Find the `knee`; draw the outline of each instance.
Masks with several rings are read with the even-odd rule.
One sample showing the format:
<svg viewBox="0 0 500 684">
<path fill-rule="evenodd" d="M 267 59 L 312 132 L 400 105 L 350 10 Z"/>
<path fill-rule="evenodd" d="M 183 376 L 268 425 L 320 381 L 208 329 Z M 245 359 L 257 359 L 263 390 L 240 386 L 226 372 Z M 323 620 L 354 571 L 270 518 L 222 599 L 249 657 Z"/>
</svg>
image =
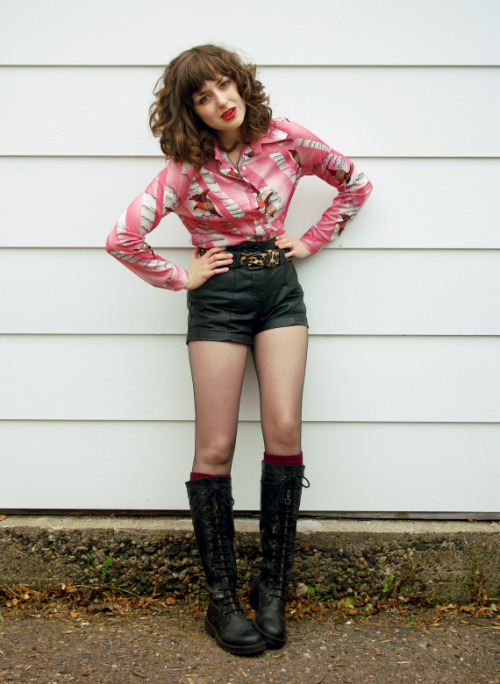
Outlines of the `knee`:
<svg viewBox="0 0 500 684">
<path fill-rule="evenodd" d="M 232 460 L 235 446 L 234 440 L 222 438 L 217 439 L 201 446 L 197 450 L 197 458 L 201 459 L 206 465 L 212 468 L 223 468 L 230 465 Z"/>
<path fill-rule="evenodd" d="M 274 448 L 279 449 L 281 454 L 296 453 L 300 451 L 301 439 L 301 423 L 294 418 L 284 415 L 280 415 L 275 418 L 270 425 L 267 426 L 266 435 L 271 442 L 276 445 Z"/>
</svg>

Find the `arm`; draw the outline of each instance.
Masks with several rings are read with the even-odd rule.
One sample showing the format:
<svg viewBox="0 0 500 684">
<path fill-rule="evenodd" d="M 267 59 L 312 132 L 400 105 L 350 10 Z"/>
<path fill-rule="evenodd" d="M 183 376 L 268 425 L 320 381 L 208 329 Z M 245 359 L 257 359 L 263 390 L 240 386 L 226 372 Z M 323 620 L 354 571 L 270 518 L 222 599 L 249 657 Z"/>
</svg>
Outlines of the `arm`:
<svg viewBox="0 0 500 684">
<path fill-rule="evenodd" d="M 173 290 L 179 290 L 185 287 L 188 281 L 188 272 L 156 254 L 145 241 L 145 236 L 154 229 L 165 215 L 179 206 L 188 191 L 192 176 L 192 169 L 169 161 L 166 166 L 142 193 L 134 200 L 115 225 L 107 238 L 106 251 L 147 282 L 157 287 Z"/>
<path fill-rule="evenodd" d="M 347 225 L 357 214 L 370 195 L 372 188 L 372 184 L 363 173 L 358 171 L 351 160 L 335 151 L 306 129 L 291 122 L 284 122 L 287 130 L 294 140 L 302 168 L 302 175 L 315 175 L 333 186 L 338 192 L 331 205 L 323 214 L 319 221 L 314 225 L 300 238 L 300 242 L 305 246 L 310 253 L 317 253 L 324 245 L 340 236 Z"/>
</svg>

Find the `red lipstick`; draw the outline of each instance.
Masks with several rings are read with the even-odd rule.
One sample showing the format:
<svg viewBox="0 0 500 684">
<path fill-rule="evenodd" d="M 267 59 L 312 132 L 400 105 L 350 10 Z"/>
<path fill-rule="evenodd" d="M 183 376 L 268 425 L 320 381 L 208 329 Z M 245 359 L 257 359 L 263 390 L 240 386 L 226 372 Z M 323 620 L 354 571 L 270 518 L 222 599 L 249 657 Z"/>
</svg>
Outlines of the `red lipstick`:
<svg viewBox="0 0 500 684">
<path fill-rule="evenodd" d="M 235 117 L 236 113 L 236 107 L 232 107 L 223 113 L 220 117 L 227 121 L 228 121 Z"/>
</svg>

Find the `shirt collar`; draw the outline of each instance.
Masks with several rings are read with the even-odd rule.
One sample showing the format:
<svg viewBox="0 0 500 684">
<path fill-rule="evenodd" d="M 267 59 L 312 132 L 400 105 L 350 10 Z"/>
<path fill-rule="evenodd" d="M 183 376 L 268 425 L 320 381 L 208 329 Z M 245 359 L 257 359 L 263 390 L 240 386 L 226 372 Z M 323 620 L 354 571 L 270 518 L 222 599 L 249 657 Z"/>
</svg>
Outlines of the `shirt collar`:
<svg viewBox="0 0 500 684">
<path fill-rule="evenodd" d="M 223 152 L 223 149 L 222 151 L 216 143 L 214 150 L 215 159 L 219 161 L 220 162 L 227 162 L 226 158 L 222 156 Z"/>
<path fill-rule="evenodd" d="M 255 142 L 249 144 L 254 154 L 260 153 L 262 145 L 286 140 L 289 136 L 286 132 L 281 130 L 275 126 L 274 122 L 272 122 L 265 136 Z M 227 155 L 216 143 L 214 150 L 215 159 L 223 163 L 228 163 Z"/>
<path fill-rule="evenodd" d="M 273 143 L 285 140 L 288 136 L 287 133 L 281 130 L 275 126 L 274 122 L 272 122 L 265 136 L 254 143 L 251 143 L 250 146 L 254 153 L 260 153 L 262 145 Z"/>
</svg>

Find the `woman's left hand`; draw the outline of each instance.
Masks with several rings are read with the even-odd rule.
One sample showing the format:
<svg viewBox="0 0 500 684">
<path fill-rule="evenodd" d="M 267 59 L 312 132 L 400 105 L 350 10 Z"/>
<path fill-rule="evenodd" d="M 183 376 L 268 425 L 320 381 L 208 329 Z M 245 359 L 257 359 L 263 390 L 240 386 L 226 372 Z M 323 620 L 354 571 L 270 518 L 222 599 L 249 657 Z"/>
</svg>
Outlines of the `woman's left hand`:
<svg viewBox="0 0 500 684">
<path fill-rule="evenodd" d="M 299 240 L 289 236 L 287 234 L 283 234 L 275 238 L 275 245 L 279 248 L 287 251 L 287 254 L 293 257 L 306 258 L 312 254 L 303 243 Z"/>
</svg>

